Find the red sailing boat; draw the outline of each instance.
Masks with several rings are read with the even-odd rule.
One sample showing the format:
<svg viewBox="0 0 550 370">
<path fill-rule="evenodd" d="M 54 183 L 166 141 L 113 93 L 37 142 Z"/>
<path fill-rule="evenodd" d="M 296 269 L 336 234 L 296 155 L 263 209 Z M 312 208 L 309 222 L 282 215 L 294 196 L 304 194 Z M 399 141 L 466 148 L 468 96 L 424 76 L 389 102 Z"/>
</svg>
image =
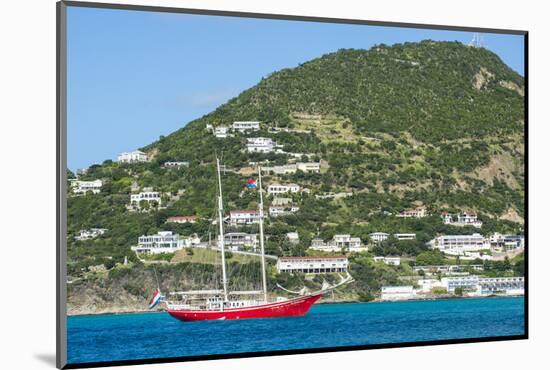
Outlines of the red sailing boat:
<svg viewBox="0 0 550 370">
<path fill-rule="evenodd" d="M 223 290 L 202 290 L 174 292 L 170 295 L 180 298 L 176 300 L 164 300 L 162 296 L 160 300 L 166 304 L 167 312 L 175 318 L 184 321 L 217 320 L 224 320 L 279 317 L 302 316 L 306 314 L 312 305 L 320 299 L 323 295 L 339 286 L 352 282 L 353 278 L 348 274 L 338 284 L 330 286 L 325 282 L 321 290 L 309 293 L 305 288 L 298 292 L 290 291 L 278 285 L 284 291 L 295 294 L 294 298 L 277 297 L 273 302 L 268 299 L 266 279 L 266 269 L 264 245 L 263 222 L 264 217 L 261 178 L 261 172 L 259 168 L 259 192 L 260 196 L 259 213 L 260 244 L 262 272 L 262 291 L 228 291 L 225 258 L 223 219 L 223 203 L 219 160 L 217 158 L 217 167 L 219 194 L 218 199 L 218 220 L 219 230 L 218 243 L 221 254 L 222 278 Z M 161 291 L 157 290 L 159 296 Z"/>
</svg>

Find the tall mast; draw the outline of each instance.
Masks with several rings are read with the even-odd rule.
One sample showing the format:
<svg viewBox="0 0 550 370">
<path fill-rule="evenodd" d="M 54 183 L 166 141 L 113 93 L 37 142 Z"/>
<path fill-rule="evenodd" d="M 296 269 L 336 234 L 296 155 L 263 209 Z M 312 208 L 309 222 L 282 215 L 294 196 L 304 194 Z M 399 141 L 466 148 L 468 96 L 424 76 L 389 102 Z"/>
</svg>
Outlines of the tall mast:
<svg viewBox="0 0 550 370">
<path fill-rule="evenodd" d="M 223 225 L 223 205 L 222 192 L 221 179 L 219 159 L 216 157 L 217 166 L 218 184 L 219 188 L 218 207 L 218 219 L 219 229 L 218 242 L 219 248 L 221 252 L 222 270 L 222 280 L 224 295 L 224 300 L 228 302 L 227 281 L 225 259 L 224 236 Z"/>
<path fill-rule="evenodd" d="M 263 212 L 264 214 L 263 205 L 263 201 L 261 175 L 261 168 L 258 166 L 259 182 L 260 203 L 259 208 L 259 218 L 260 240 L 261 257 L 262 271 L 262 287 L 264 298 L 264 300 L 267 304 L 267 286 L 266 277 L 265 254 L 264 244 L 263 221 Z"/>
</svg>

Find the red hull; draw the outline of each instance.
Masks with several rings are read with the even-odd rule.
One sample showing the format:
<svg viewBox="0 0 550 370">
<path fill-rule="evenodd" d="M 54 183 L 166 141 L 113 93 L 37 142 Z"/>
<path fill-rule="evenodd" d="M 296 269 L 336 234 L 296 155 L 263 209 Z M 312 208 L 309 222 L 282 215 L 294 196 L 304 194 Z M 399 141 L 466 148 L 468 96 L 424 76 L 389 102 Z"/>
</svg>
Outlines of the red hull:
<svg viewBox="0 0 550 370">
<path fill-rule="evenodd" d="M 193 310 L 168 310 L 168 313 L 175 318 L 184 321 L 219 320 L 249 319 L 260 318 L 288 317 L 293 316 L 304 316 L 315 302 L 321 298 L 322 294 L 318 294 L 309 296 L 294 298 L 286 301 L 263 304 L 263 305 L 240 308 L 228 309 L 221 311 Z"/>
</svg>

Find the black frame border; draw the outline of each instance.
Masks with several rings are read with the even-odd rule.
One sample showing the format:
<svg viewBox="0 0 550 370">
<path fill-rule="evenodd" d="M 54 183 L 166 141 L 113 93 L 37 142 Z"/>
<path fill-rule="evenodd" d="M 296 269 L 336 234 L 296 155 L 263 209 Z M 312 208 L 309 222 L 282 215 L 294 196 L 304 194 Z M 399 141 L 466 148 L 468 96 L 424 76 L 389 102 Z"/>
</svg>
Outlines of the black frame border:
<svg viewBox="0 0 550 370">
<path fill-rule="evenodd" d="M 93 2 L 63 1 L 56 2 L 56 46 L 57 50 L 56 73 L 56 127 L 57 131 L 56 152 L 56 172 L 57 176 L 56 193 L 57 206 L 56 213 L 57 246 L 56 255 L 56 367 L 60 369 L 70 369 L 181 362 L 304 354 L 410 347 L 507 341 L 512 340 L 524 340 L 529 338 L 529 273 L 528 190 L 529 156 L 528 133 L 529 91 L 528 87 L 529 65 L 529 32 L 524 30 L 484 28 L 467 26 L 440 25 L 322 17 L 215 10 Z M 409 342 L 304 349 L 251 352 L 160 358 L 92 362 L 71 364 L 67 363 L 66 288 L 66 204 L 67 114 L 67 52 L 67 9 L 69 7 L 77 7 L 189 14 L 264 19 L 364 25 L 376 26 L 474 32 L 520 35 L 524 37 L 524 214 L 524 232 L 525 238 L 524 261 L 525 265 L 524 324 L 524 334 L 520 335 Z"/>
</svg>

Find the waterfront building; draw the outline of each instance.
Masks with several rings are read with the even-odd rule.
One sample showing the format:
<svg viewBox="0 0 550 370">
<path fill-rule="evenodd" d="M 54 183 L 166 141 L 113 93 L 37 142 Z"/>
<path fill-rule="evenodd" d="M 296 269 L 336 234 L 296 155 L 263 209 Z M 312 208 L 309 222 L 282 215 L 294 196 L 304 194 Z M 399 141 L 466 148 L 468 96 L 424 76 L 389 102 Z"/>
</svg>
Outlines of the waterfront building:
<svg viewBox="0 0 550 370">
<path fill-rule="evenodd" d="M 278 184 L 272 184 L 268 186 L 267 191 L 269 195 L 277 194 L 292 193 L 296 193 L 300 191 L 300 186 L 296 184 L 288 184 L 284 185 Z"/>
<path fill-rule="evenodd" d="M 449 293 L 455 293 L 455 289 L 460 288 L 466 291 L 476 291 L 478 286 L 479 277 L 475 275 L 468 275 L 464 276 L 445 277 L 441 279 L 442 285 L 446 288 Z"/>
<path fill-rule="evenodd" d="M 149 159 L 146 153 L 143 152 L 139 150 L 134 150 L 136 151 L 128 152 L 124 152 L 118 155 L 117 161 L 121 163 L 128 163 L 143 162 L 147 162 Z"/>
<path fill-rule="evenodd" d="M 166 222 L 169 223 L 178 223 L 182 224 L 189 223 L 196 223 L 197 221 L 197 217 L 195 216 L 171 216 L 170 218 L 169 216 Z"/>
<path fill-rule="evenodd" d="M 260 129 L 260 123 L 257 121 L 234 121 L 232 125 L 233 130 L 243 133 L 247 131 L 256 131 Z"/>
<path fill-rule="evenodd" d="M 259 212 L 256 210 L 234 210 L 230 212 L 230 224 L 234 225 L 251 224 L 259 223 Z"/>
<path fill-rule="evenodd" d="M 446 288 L 442 282 L 438 279 L 418 279 L 416 284 L 420 287 L 417 289 L 417 293 L 427 294 L 431 293 L 434 288 Z"/>
<path fill-rule="evenodd" d="M 381 300 L 386 301 L 393 301 L 411 299 L 416 296 L 416 292 L 412 286 L 408 285 L 409 286 L 383 286 L 381 289 Z"/>
<path fill-rule="evenodd" d="M 408 218 L 422 218 L 427 216 L 427 210 L 425 206 L 419 206 L 412 209 L 409 209 L 401 211 L 397 216 L 397 217 Z"/>
<path fill-rule="evenodd" d="M 97 179 L 97 180 L 88 181 L 78 180 L 70 180 L 71 187 L 74 194 L 84 194 L 88 192 L 95 194 L 101 193 L 101 188 L 103 184 L 102 180 Z"/>
<path fill-rule="evenodd" d="M 325 257 L 309 257 L 280 257 L 277 262 L 277 269 L 279 273 L 283 272 L 294 273 L 296 272 L 301 273 L 309 273 L 318 274 L 322 273 L 347 272 L 348 266 L 348 260 L 345 256 Z"/>
<path fill-rule="evenodd" d="M 437 237 L 429 242 L 432 248 L 441 250 L 443 252 L 451 254 L 460 254 L 467 251 L 477 251 L 490 248 L 490 244 L 483 236 L 477 233 L 470 235 L 445 235 Z"/>
<path fill-rule="evenodd" d="M 498 294 L 513 295 L 524 295 L 524 277 L 496 277 L 494 278 L 479 278 L 478 283 L 477 290 L 477 294 L 482 295 L 494 295 Z"/>
<path fill-rule="evenodd" d="M 380 232 L 377 232 L 369 234 L 369 236 L 372 241 L 380 243 L 381 242 L 388 239 L 389 235 L 388 233 Z"/>
<path fill-rule="evenodd" d="M 75 240 L 85 240 L 92 239 L 104 234 L 107 230 L 108 229 L 100 228 L 93 228 L 85 230 L 80 230 L 79 235 L 75 236 Z"/>
<path fill-rule="evenodd" d="M 392 235 L 399 240 L 412 240 L 416 239 L 416 234 L 414 233 L 397 233 Z"/>
</svg>

